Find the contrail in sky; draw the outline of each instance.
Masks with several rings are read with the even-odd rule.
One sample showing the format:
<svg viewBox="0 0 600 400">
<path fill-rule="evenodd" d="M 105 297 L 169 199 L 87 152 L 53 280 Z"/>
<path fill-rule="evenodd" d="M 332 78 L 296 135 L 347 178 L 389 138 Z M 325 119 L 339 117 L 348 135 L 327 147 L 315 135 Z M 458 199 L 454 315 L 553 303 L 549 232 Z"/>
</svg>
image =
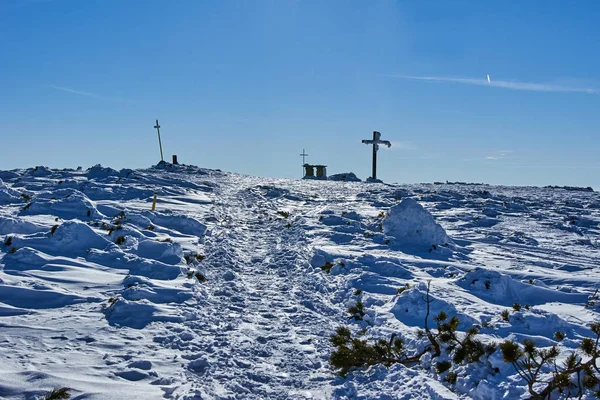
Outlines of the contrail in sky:
<svg viewBox="0 0 600 400">
<path fill-rule="evenodd" d="M 66 87 L 54 85 L 48 85 L 53 89 L 62 91 L 70 93 L 94 98 L 113 102 L 124 103 L 131 103 L 129 100 L 116 97 L 112 97 L 104 96 L 93 93 L 88 92 L 74 89 Z"/>
<path fill-rule="evenodd" d="M 575 87 L 547 84 L 525 82 L 513 81 L 491 80 L 487 74 L 487 79 L 442 77 L 436 76 L 413 76 L 391 75 L 391 77 L 399 79 L 416 80 L 443 83 L 453 83 L 483 86 L 489 86 L 515 90 L 546 92 L 568 92 L 594 94 L 600 94 L 600 89 L 580 87 Z"/>
</svg>

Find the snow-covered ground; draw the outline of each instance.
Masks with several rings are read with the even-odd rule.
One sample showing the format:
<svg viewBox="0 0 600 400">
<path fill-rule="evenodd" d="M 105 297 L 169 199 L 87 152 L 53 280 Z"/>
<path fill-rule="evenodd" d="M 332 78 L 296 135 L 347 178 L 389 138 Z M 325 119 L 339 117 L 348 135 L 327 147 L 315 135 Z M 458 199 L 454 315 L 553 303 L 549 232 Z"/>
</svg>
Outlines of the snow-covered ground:
<svg viewBox="0 0 600 400">
<path fill-rule="evenodd" d="M 0 173 L 0 399 L 34 399 L 55 387 L 69 386 L 75 399 L 389 399 L 526 398 L 525 383 L 495 352 L 487 366 L 457 366 L 457 385 L 445 383 L 427 361 L 409 368 L 398 364 L 354 371 L 344 378 L 335 376 L 327 361 L 333 349 L 329 339 L 339 325 L 348 325 L 355 332 L 366 328 L 366 337 L 385 338 L 396 332 L 414 347 L 424 346 L 416 333 L 424 325 L 426 284 L 431 281 L 432 313 L 442 310 L 461 319 L 461 331 L 477 323 L 486 342 L 532 337 L 541 348 L 557 342 L 553 336 L 558 329 L 568 335 L 558 346 L 573 349 L 580 338 L 590 336 L 589 323 L 599 319 L 598 309 L 589 302 L 600 285 L 600 196 L 594 192 L 553 189 L 463 185 L 394 185 L 257 178 L 186 166 L 166 167 L 132 171 L 95 167 L 88 170 L 52 170 L 41 167 Z M 361 299 L 367 312 L 363 321 L 350 321 L 347 309 Z M 511 309 L 509 322 L 502 320 L 501 311 Z M 151 211 L 153 194 L 158 198 L 155 212 Z M 516 301 L 524 307 L 518 312 L 511 310 Z"/>
</svg>

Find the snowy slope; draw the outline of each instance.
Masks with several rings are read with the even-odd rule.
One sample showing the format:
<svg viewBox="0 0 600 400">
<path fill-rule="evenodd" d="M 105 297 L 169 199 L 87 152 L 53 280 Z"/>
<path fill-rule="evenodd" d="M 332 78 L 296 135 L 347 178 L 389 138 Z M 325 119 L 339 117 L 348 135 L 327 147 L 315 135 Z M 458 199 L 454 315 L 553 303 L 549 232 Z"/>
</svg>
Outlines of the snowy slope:
<svg viewBox="0 0 600 400">
<path fill-rule="evenodd" d="M 585 306 L 600 284 L 600 196 L 595 192 L 464 185 L 395 185 L 255 178 L 185 166 L 116 171 L 97 166 L 87 170 L 51 170 L 43 167 L 0 172 L 0 279 L 0 399 L 33 399 L 54 387 L 67 386 L 77 398 L 96 399 L 391 399 L 526 398 L 524 381 L 497 355 L 491 356 L 489 368 L 459 366 L 457 385 L 445 384 L 427 362 L 411 368 L 398 365 L 354 371 L 345 378 L 335 376 L 327 362 L 332 350 L 329 338 L 342 323 L 355 331 L 365 328 L 368 337 L 388 338 L 396 332 L 416 347 L 424 346 L 416 331 L 424 326 L 425 305 L 421 299 L 430 280 L 434 312 L 442 310 L 459 317 L 462 329 L 486 323 L 481 332 L 487 342 L 533 337 L 540 346 L 555 344 L 554 331 L 561 330 L 569 337 L 559 346 L 573 348 L 579 338 L 589 336 L 588 324 L 599 317 L 596 306 Z M 350 321 L 346 310 L 359 299 L 366 305 L 365 321 Z M 531 307 L 512 313 L 508 323 L 499 314 L 517 302 Z M 157 210 L 151 211 L 152 195 L 158 196 Z"/>
</svg>

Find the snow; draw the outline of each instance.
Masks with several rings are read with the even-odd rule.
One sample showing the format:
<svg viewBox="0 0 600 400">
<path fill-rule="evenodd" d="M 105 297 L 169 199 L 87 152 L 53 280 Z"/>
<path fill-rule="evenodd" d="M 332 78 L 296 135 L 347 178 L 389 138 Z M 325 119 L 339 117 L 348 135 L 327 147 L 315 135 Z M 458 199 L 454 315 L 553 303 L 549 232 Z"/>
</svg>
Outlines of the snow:
<svg viewBox="0 0 600 400">
<path fill-rule="evenodd" d="M 453 184 L 392 185 L 375 183 L 272 179 L 244 176 L 190 166 L 163 163 L 148 169 L 118 171 L 97 165 L 87 170 L 57 170 L 41 167 L 0 172 L 0 399 L 35 399 L 55 387 L 70 386 L 74 397 L 90 399 L 485 399 L 526 398 L 526 384 L 496 352 L 486 365 L 457 365 L 457 385 L 447 384 L 431 365 L 431 356 L 426 355 L 419 366 L 379 366 L 353 371 L 345 378 L 335 376 L 327 362 L 332 349 L 329 339 L 339 325 L 348 325 L 354 333 L 364 329 L 368 338 L 389 338 L 392 333 L 400 335 L 411 348 L 422 349 L 426 343 L 417 333 L 425 324 L 427 283 L 431 284 L 431 314 L 442 310 L 459 318 L 461 332 L 479 323 L 484 342 L 533 338 L 540 347 L 555 344 L 554 331 L 568 334 L 560 348 L 572 351 L 582 337 L 590 336 L 589 323 L 598 320 L 599 303 L 593 298 L 600 285 L 600 196 L 595 192 L 564 189 Z M 350 321 L 346 309 L 361 299 L 367 312 L 363 321 Z M 150 210 L 154 193 L 159 197 L 155 212 Z M 500 318 L 502 310 L 511 310 L 508 322 Z M 518 312 L 511 309 L 515 302 L 523 306 Z"/>
</svg>

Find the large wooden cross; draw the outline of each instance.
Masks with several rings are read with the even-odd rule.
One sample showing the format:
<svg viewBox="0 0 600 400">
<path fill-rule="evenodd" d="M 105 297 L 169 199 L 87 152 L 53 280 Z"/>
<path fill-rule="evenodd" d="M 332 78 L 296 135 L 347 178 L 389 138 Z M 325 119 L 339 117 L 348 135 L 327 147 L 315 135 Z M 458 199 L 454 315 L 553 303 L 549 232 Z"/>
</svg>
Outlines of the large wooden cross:
<svg viewBox="0 0 600 400">
<path fill-rule="evenodd" d="M 362 140 L 362 143 L 367 144 L 373 144 L 373 151 L 372 174 L 372 178 L 377 179 L 376 173 L 377 165 L 377 152 L 379 148 L 379 144 L 381 144 L 391 147 L 391 142 L 384 140 L 380 140 L 381 136 L 381 133 L 377 131 L 373 131 L 373 140 Z"/>
</svg>

